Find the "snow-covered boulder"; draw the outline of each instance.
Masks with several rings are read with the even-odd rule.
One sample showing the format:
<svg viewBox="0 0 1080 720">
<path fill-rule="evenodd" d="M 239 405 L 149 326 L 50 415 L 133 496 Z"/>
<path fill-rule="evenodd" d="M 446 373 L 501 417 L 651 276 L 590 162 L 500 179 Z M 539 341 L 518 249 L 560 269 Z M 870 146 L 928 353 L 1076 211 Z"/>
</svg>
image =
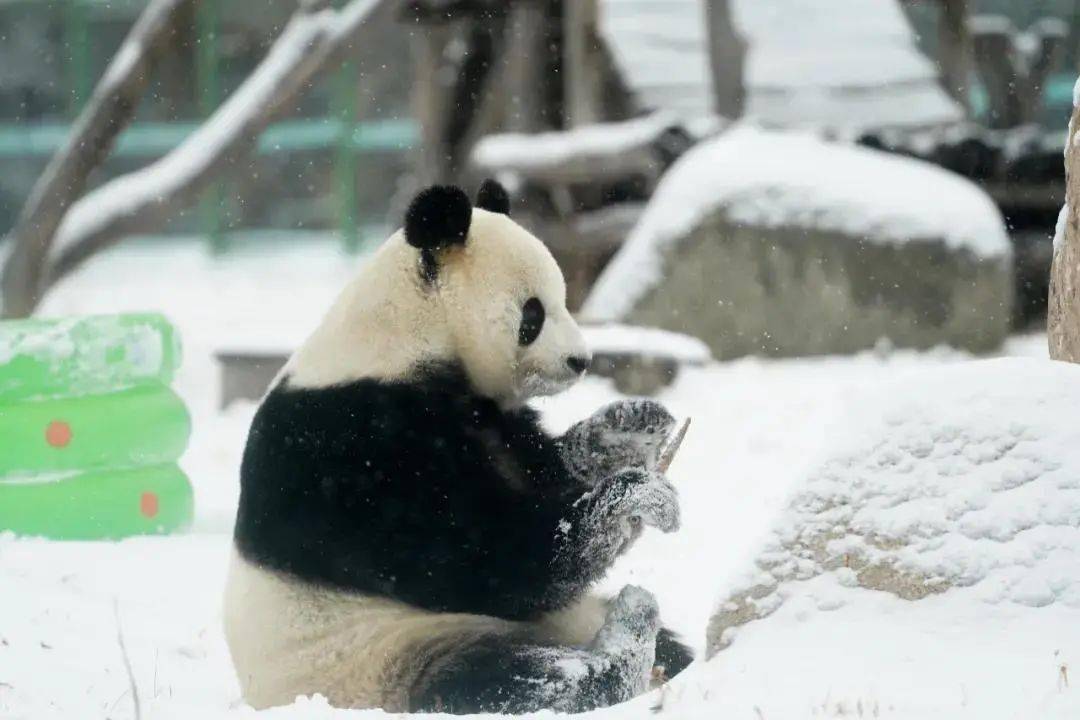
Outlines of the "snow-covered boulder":
<svg viewBox="0 0 1080 720">
<path fill-rule="evenodd" d="M 585 319 L 655 326 L 703 338 L 718 359 L 754 354 L 785 356 L 853 352 L 870 347 L 886 336 L 898 347 L 928 348 L 942 343 L 978 352 L 995 349 L 1007 335 L 1013 294 L 1011 246 L 1000 214 L 990 198 L 970 182 L 931 165 L 862 148 L 824 142 L 811 134 L 767 132 L 748 126 L 740 126 L 687 152 L 665 175 L 638 225 L 598 280 L 582 309 Z"/>
<path fill-rule="evenodd" d="M 848 400 L 853 411 L 826 458 L 795 492 L 746 572 L 732 582 L 707 630 L 712 673 L 744 698 L 758 698 L 764 717 L 788 717 L 767 706 L 767 677 L 784 678 L 786 702 L 816 706 L 839 702 L 853 715 L 858 702 L 867 717 L 1047 717 L 1080 712 L 1080 693 L 1068 692 L 1069 671 L 1080 658 L 1080 426 L 1074 421 L 1080 402 L 1080 367 L 1030 358 L 971 362 L 912 374 Z"/>
</svg>

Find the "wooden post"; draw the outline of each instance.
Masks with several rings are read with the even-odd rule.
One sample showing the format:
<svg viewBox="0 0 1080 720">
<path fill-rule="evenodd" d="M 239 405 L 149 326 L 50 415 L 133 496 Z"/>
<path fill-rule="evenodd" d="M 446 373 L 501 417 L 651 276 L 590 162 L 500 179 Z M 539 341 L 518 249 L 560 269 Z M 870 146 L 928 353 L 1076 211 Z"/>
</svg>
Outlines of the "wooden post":
<svg viewBox="0 0 1080 720">
<path fill-rule="evenodd" d="M 1065 161 L 1067 182 L 1066 191 L 1066 203 L 1058 223 L 1058 230 L 1055 237 L 1050 281 L 1047 326 L 1050 358 L 1057 360 L 1080 363 L 1080 151 L 1070 137 L 1066 143 Z M 1075 129 L 1080 127 L 1080 109 L 1074 109 L 1069 127 Z"/>
<path fill-rule="evenodd" d="M 972 33 L 976 65 L 988 96 L 989 106 L 989 116 L 988 125 L 992 128 L 1009 128 L 1019 126 L 1021 111 L 1017 104 L 1016 81 L 1017 60 L 1014 56 L 1015 50 L 1013 42 L 1016 29 L 1010 20 L 1003 16 L 984 16 L 975 18 L 972 24 Z"/>
<path fill-rule="evenodd" d="M 1042 105 L 1043 87 L 1046 79 L 1060 62 L 1069 30 L 1062 21 L 1046 18 L 1032 25 L 1031 31 L 1039 41 L 1033 53 L 1024 53 L 1016 43 L 1017 30 L 1007 17 L 991 15 L 972 18 L 971 28 L 976 66 L 989 96 L 990 108 L 989 126 L 993 128 L 1007 129 L 1034 122 Z"/>
<path fill-rule="evenodd" d="M 506 130 L 516 132 L 534 132 L 545 129 L 543 101 L 543 64 L 540 59 L 545 51 L 543 42 L 545 18 L 544 8 L 535 0 L 520 0 L 511 5 L 505 45 L 506 69 L 506 80 L 510 104 L 504 123 Z"/>
<path fill-rule="evenodd" d="M 1038 38 L 1039 44 L 1035 56 L 1030 59 L 1025 83 L 1022 87 L 1024 94 L 1021 105 L 1025 112 L 1025 122 L 1035 122 L 1038 110 L 1043 106 L 1043 96 L 1046 80 L 1060 65 L 1064 58 L 1065 50 L 1069 34 L 1069 27 L 1062 19 L 1046 17 L 1033 24 L 1029 31 Z"/>
<path fill-rule="evenodd" d="M 566 127 L 575 127 L 596 123 L 600 119 L 597 107 L 598 81 L 597 50 L 596 46 L 598 11 L 596 0 L 565 0 L 563 4 L 563 51 L 562 74 L 564 85 L 564 103 Z"/>
<path fill-rule="evenodd" d="M 946 91 L 968 112 L 970 108 L 969 97 L 969 85 L 971 70 L 971 43 L 967 23 L 969 8 L 969 0 L 941 0 L 941 12 L 939 28 L 939 55 L 942 74 L 942 83 Z"/>
<path fill-rule="evenodd" d="M 417 180 L 422 185 L 450 182 L 450 162 L 446 143 L 444 118 L 452 100 L 452 76 L 445 62 L 446 49 L 453 36 L 452 28 L 439 24 L 417 25 L 413 33 L 416 60 L 415 69 L 416 75 L 413 94 L 414 110 L 420 126 L 421 140 L 417 153 Z"/>
<path fill-rule="evenodd" d="M 714 95 L 714 108 L 718 114 L 731 119 L 741 117 L 744 111 L 746 95 L 744 75 L 746 43 L 733 24 L 729 0 L 705 0 L 705 20 L 707 28 Z"/>
</svg>

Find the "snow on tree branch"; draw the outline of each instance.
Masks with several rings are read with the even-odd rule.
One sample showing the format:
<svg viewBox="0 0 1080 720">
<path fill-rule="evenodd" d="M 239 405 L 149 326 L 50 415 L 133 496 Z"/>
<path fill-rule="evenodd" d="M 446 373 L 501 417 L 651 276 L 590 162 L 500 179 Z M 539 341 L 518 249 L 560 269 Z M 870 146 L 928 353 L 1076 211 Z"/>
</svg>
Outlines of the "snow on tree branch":
<svg viewBox="0 0 1080 720">
<path fill-rule="evenodd" d="M 4 316 L 28 315 L 40 298 L 42 269 L 56 230 L 68 210 L 83 192 L 88 177 L 103 161 L 110 151 L 116 138 L 132 118 L 163 48 L 178 18 L 198 0 L 154 0 L 139 17 L 76 120 L 66 141 L 53 157 L 34 186 L 8 239 L 9 250 L 2 281 Z"/>
<path fill-rule="evenodd" d="M 161 225 L 175 212 L 193 203 L 202 189 L 251 155 L 262 130 L 308 88 L 316 76 L 347 49 L 369 18 L 387 0 L 353 0 L 340 11 L 320 6 L 324 3 L 305 3 L 293 16 L 258 67 L 202 126 L 165 156 L 143 168 L 110 181 L 77 201 L 59 224 L 45 260 L 39 267 L 39 285 L 47 288 L 79 266 L 87 258 L 131 233 L 148 231 Z"/>
</svg>

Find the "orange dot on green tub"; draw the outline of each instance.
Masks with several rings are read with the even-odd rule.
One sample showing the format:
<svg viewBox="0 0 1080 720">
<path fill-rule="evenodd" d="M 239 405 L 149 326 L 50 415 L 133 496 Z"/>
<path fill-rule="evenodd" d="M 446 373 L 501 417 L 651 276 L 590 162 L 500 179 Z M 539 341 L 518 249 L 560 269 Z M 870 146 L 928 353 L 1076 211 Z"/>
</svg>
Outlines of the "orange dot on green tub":
<svg viewBox="0 0 1080 720">
<path fill-rule="evenodd" d="M 64 448 L 71 442 L 72 436 L 72 431 L 70 426 L 67 422 L 60 420 L 55 420 L 50 422 L 46 428 L 45 435 L 46 442 L 51 446 L 55 448 Z"/>
<path fill-rule="evenodd" d="M 142 493 L 139 506 L 141 514 L 148 518 L 153 518 L 158 514 L 159 508 L 159 499 L 156 493 L 148 491 Z"/>
</svg>

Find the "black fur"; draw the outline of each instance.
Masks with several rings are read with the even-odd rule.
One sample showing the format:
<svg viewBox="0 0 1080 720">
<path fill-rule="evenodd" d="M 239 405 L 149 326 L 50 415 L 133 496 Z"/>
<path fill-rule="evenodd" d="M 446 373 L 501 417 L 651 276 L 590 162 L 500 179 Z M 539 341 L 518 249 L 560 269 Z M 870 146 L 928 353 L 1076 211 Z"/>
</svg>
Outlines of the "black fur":
<svg viewBox="0 0 1080 720">
<path fill-rule="evenodd" d="M 472 206 L 467 195 L 459 188 L 452 186 L 431 186 L 418 194 L 411 203 L 405 215 L 405 237 L 409 244 L 423 251 L 435 250 L 457 244 L 465 243 L 471 223 Z"/>
<path fill-rule="evenodd" d="M 494 179 L 488 179 L 483 182 L 478 191 L 475 206 L 488 211 L 510 216 L 510 202 L 509 197 L 504 187 Z"/>
<path fill-rule="evenodd" d="M 266 398 L 253 420 L 241 470 L 241 496 L 235 533 L 238 550 L 251 561 L 313 582 L 391 597 L 429 610 L 480 613 L 521 620 L 563 606 L 582 593 L 607 567 L 602 558 L 591 561 L 584 549 L 565 547 L 579 540 L 576 533 L 559 533 L 560 522 L 593 510 L 591 503 L 573 504 L 586 489 L 566 469 L 555 441 L 540 429 L 535 413 L 527 408 L 505 413 L 492 401 L 474 394 L 459 368 L 445 367 L 425 370 L 421 381 L 388 383 L 369 380 L 320 389 L 275 388 Z"/>
<path fill-rule="evenodd" d="M 427 610 L 491 615 L 526 621 L 578 599 L 606 572 L 628 539 L 611 529 L 625 526 L 630 501 L 649 487 L 647 472 L 629 468 L 601 481 L 581 479 L 564 464 L 564 443 L 545 434 L 531 409 L 504 411 L 493 401 L 475 394 L 459 366 L 443 365 L 417 369 L 410 382 L 360 381 L 318 389 L 289 389 L 287 380 L 268 394 L 253 420 L 241 469 L 241 494 L 235 532 L 236 547 L 248 561 L 313 583 L 392 598 Z M 537 646 L 524 637 L 476 638 L 439 659 L 414 690 L 413 709 L 517 712 L 556 706 L 565 710 L 585 710 L 630 698 L 636 675 L 629 669 L 648 647 L 623 656 L 580 648 Z M 655 641 L 656 656 L 671 676 L 687 665 L 690 654 L 663 630 Z M 567 676 L 566 660 L 586 671 Z"/>
<path fill-rule="evenodd" d="M 433 251 L 426 248 L 420 251 L 421 261 L 420 273 L 425 283 L 430 284 L 434 283 L 438 276 L 438 262 Z"/>
<path fill-rule="evenodd" d="M 683 643 L 674 632 L 666 628 L 661 628 L 657 634 L 656 643 L 655 666 L 662 668 L 666 678 L 673 678 L 684 670 L 693 662 L 694 656 L 692 650 Z"/>
<path fill-rule="evenodd" d="M 634 675 L 627 657 L 605 657 L 585 650 L 545 647 L 502 637 L 490 637 L 457 652 L 452 664 L 440 668 L 422 681 L 410 699 L 410 712 L 442 712 L 456 714 L 498 713 L 518 715 L 555 707 L 560 712 L 578 713 L 623 702 L 633 696 Z M 581 669 L 577 677 L 570 669 L 576 666 Z"/>
</svg>

